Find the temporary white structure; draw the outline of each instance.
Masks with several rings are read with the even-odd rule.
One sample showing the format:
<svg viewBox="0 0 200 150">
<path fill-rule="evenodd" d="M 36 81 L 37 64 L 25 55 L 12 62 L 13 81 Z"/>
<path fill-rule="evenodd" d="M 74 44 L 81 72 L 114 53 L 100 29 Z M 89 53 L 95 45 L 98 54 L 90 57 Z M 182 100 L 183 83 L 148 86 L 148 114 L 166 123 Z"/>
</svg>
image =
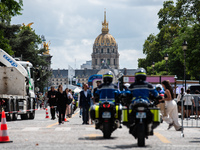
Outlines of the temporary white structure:
<svg viewBox="0 0 200 150">
<path fill-rule="evenodd" d="M 83 88 L 77 87 L 74 89 L 74 93 L 79 93 L 82 89 Z"/>
</svg>

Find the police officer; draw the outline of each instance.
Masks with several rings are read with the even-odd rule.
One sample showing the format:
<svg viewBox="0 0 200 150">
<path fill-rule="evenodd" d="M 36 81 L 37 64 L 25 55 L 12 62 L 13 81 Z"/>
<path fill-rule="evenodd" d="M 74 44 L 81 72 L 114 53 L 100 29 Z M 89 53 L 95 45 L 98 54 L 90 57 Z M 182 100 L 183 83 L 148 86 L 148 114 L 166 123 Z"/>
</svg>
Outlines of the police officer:
<svg viewBox="0 0 200 150">
<path fill-rule="evenodd" d="M 105 73 L 103 76 L 103 82 L 102 84 L 98 86 L 97 90 L 94 96 L 95 96 L 95 100 L 97 103 L 99 99 L 99 103 L 102 103 L 106 101 L 113 102 L 115 105 L 115 101 L 116 95 L 117 97 L 120 93 L 120 91 L 118 91 L 118 87 L 116 85 L 112 84 L 113 79 L 113 75 L 110 70 L 109 72 Z"/>
<path fill-rule="evenodd" d="M 150 103 L 149 98 L 149 94 L 152 94 L 153 97 L 157 97 L 159 96 L 157 91 L 155 90 L 157 89 L 154 89 L 153 85 L 147 82 L 146 81 L 146 70 L 144 68 L 141 68 L 137 69 L 137 70 L 135 74 L 135 82 L 130 85 L 129 89 L 131 93 L 133 96 L 132 103 L 134 103 L 134 101 L 141 98 L 145 100 L 149 103 Z"/>
<path fill-rule="evenodd" d="M 51 119 L 54 120 L 55 118 L 55 107 L 57 104 L 56 99 L 56 95 L 57 91 L 56 91 L 54 86 L 51 86 L 51 90 L 49 91 L 48 92 L 47 98 L 48 97 L 49 98 L 49 102 L 51 115 Z"/>
</svg>

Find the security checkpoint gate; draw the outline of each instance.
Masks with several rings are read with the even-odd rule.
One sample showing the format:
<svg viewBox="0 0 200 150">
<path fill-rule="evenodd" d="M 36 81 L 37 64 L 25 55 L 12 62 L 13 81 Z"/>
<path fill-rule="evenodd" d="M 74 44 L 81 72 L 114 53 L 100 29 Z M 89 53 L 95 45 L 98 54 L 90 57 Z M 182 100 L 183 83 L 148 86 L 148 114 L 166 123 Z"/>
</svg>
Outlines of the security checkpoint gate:
<svg viewBox="0 0 200 150">
<path fill-rule="evenodd" d="M 184 137 L 183 129 L 186 128 L 200 128 L 200 117 L 199 119 L 200 111 L 200 94 L 186 94 L 182 97 L 181 102 L 181 119 L 182 131 L 181 136 Z"/>
</svg>

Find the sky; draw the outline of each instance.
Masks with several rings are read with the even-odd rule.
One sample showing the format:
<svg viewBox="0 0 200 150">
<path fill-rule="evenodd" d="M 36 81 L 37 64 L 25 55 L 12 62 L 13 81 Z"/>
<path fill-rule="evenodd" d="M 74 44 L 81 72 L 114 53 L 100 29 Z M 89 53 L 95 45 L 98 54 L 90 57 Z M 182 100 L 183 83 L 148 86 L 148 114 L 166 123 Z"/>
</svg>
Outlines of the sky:
<svg viewBox="0 0 200 150">
<path fill-rule="evenodd" d="M 20 24 L 24 23 L 27 24 L 33 22 L 35 23 L 31 27 L 35 30 L 36 34 L 45 36 L 46 42 L 50 41 L 50 54 L 53 56 L 52 61 L 51 68 L 56 69 L 68 69 L 68 65 L 78 70 L 82 64 L 91 59 L 91 55 L 93 50 L 93 45 L 96 38 L 101 32 L 102 26 L 102 22 L 104 19 L 104 11 L 106 8 L 106 18 L 109 25 L 109 32 L 115 39 L 118 45 L 120 68 L 134 69 L 138 68 L 138 58 L 145 58 L 143 51 L 143 45 L 145 41 L 150 34 L 156 34 L 160 31 L 156 28 L 159 21 L 157 14 L 162 7 L 165 0 L 23 0 L 23 8 L 22 15 L 18 16 L 12 18 L 12 24 Z"/>
</svg>

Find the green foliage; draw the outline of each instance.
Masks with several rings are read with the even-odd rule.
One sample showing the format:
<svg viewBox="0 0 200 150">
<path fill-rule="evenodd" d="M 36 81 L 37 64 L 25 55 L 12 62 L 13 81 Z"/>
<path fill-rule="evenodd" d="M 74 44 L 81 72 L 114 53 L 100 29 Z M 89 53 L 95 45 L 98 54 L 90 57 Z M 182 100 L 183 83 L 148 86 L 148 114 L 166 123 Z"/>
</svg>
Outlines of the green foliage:
<svg viewBox="0 0 200 150">
<path fill-rule="evenodd" d="M 194 0 L 177 0 L 176 4 L 172 1 L 166 1 L 163 3 L 163 7 L 158 13 L 159 20 L 158 29 L 161 31 L 155 36 L 151 33 L 143 45 L 143 53 L 146 54 L 146 58 L 138 60 L 138 65 L 143 67 L 147 69 L 148 74 L 153 74 L 152 62 L 155 62 L 154 74 L 159 75 L 169 74 L 170 75 L 177 75 L 179 79 L 183 79 L 184 73 L 184 53 L 182 49 L 182 44 L 185 39 L 188 44 L 188 48 L 186 54 L 186 74 L 188 79 L 194 79 L 198 80 L 200 75 L 200 65 L 197 64 L 200 60 L 200 16 L 200 1 Z M 168 53 L 169 58 L 167 62 L 167 66 L 165 60 L 163 60 L 165 53 Z"/>
<path fill-rule="evenodd" d="M 51 72 L 50 72 L 49 67 L 50 65 L 48 60 L 46 60 L 50 58 L 42 53 L 46 51 L 44 48 L 40 48 L 37 46 L 42 44 L 42 43 L 41 39 L 30 26 L 20 25 L 10 25 L 10 22 L 12 17 L 17 15 L 21 15 L 22 5 L 23 7 L 23 1 L 21 0 L 16 1 L 14 0 L 1 0 L 0 3 L 0 48 L 4 50 L 11 55 L 22 58 L 23 61 L 28 61 L 32 63 L 34 68 L 39 68 L 41 75 L 36 85 L 37 86 L 43 91 L 44 87 L 46 87 L 49 76 L 51 76 Z"/>
<path fill-rule="evenodd" d="M 21 15 L 21 12 L 23 4 L 23 0 L 18 0 L 18 2 L 15 0 L 1 0 L 0 3 L 0 23 L 3 23 L 10 24 L 10 22 L 12 17 L 17 15 Z"/>
</svg>

